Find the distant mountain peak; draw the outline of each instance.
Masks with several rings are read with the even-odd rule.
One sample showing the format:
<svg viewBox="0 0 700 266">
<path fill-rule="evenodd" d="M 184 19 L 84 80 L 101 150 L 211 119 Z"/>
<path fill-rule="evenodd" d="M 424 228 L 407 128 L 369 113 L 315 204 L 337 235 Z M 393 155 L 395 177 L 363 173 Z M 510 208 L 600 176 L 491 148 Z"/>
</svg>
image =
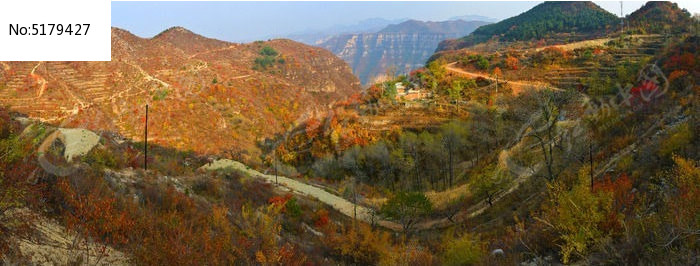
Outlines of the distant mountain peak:
<svg viewBox="0 0 700 266">
<path fill-rule="evenodd" d="M 498 19 L 479 15 L 468 14 L 470 15 L 465 15 L 452 17 L 447 20 L 454 20 L 473 21 L 479 21 L 492 22 L 496 22 L 500 20 Z"/>
<path fill-rule="evenodd" d="M 180 32 L 193 33 L 193 32 L 181 26 L 175 26 L 165 30 L 164 32 L 172 31 L 173 32 Z"/>
<path fill-rule="evenodd" d="M 183 35 L 195 35 L 199 36 L 199 35 L 181 26 L 173 26 L 161 32 L 153 37 L 153 39 L 157 39 L 165 37 Z"/>
<path fill-rule="evenodd" d="M 166 42 L 178 48 L 186 53 L 191 54 L 224 47 L 230 46 L 231 43 L 203 36 L 195 33 L 181 26 L 176 26 L 167 29 L 150 39 L 152 40 Z"/>
<path fill-rule="evenodd" d="M 474 28 L 484 25 L 489 24 L 488 22 L 480 21 L 475 21 L 453 20 L 436 22 L 432 21 L 421 21 L 412 19 L 398 24 L 392 24 L 377 32 L 380 33 L 423 33 L 446 34 L 458 34 L 458 35 L 470 33 Z"/>
</svg>

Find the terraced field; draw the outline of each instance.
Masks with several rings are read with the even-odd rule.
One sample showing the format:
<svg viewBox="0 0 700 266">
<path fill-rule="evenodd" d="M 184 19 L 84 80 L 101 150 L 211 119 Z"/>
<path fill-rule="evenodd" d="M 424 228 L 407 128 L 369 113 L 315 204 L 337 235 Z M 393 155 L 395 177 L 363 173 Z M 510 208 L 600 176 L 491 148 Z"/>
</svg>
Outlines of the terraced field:
<svg viewBox="0 0 700 266">
<path fill-rule="evenodd" d="M 629 42 L 628 46 L 620 48 L 618 47 L 607 47 L 602 55 L 594 60 L 584 62 L 581 66 L 559 68 L 548 70 L 544 75 L 544 80 L 556 87 L 576 89 L 582 87 L 584 79 L 589 77 L 596 72 L 602 77 L 608 77 L 615 78 L 617 74 L 615 66 L 622 62 L 636 63 L 648 58 L 650 58 L 662 48 L 665 37 L 658 35 L 636 35 L 632 37 L 634 41 Z M 598 45 L 601 42 L 594 42 L 590 44 Z M 576 47 L 580 49 L 585 47 Z"/>
</svg>

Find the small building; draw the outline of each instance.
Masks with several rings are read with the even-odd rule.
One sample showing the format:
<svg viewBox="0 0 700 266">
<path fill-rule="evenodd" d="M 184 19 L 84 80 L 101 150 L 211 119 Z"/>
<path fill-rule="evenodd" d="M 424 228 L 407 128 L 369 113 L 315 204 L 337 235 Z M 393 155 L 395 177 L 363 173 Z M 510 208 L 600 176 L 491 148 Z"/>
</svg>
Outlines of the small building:
<svg viewBox="0 0 700 266">
<path fill-rule="evenodd" d="M 431 94 L 429 92 L 425 92 L 420 90 L 408 90 L 406 94 L 402 97 L 404 100 L 413 101 L 423 99 L 430 97 Z"/>
<path fill-rule="evenodd" d="M 396 83 L 395 84 L 395 85 L 397 92 L 405 91 L 406 89 L 405 84 L 404 86 L 403 82 L 398 82 Z"/>
</svg>

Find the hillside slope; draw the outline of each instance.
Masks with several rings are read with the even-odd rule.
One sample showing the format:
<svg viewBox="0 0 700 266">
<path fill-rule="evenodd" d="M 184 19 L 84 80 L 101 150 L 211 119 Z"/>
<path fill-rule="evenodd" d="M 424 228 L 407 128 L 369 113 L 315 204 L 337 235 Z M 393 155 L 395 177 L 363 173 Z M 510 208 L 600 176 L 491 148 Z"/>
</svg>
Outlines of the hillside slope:
<svg viewBox="0 0 700 266">
<path fill-rule="evenodd" d="M 451 50 L 458 49 L 484 42 L 492 38 L 497 38 L 501 41 L 521 41 L 541 39 L 561 34 L 582 35 L 598 35 L 612 28 L 618 21 L 617 17 L 591 2 L 544 2 L 517 16 L 506 19 L 500 22 L 480 27 L 471 34 L 460 39 L 444 41 L 439 45 L 438 50 Z"/>
<path fill-rule="evenodd" d="M 680 9 L 676 3 L 664 1 L 649 1 L 639 9 L 627 16 L 626 19 L 630 28 L 641 31 L 645 33 L 676 33 L 685 28 L 681 26 L 692 23 L 692 19 L 690 13 L 684 9 Z"/>
<path fill-rule="evenodd" d="M 124 30 L 112 28 L 112 62 L 3 62 L 0 68 L 0 103 L 35 118 L 69 127 L 77 127 L 118 132 L 129 138 L 141 141 L 144 128 L 145 104 L 150 104 L 149 123 L 149 140 L 172 147 L 200 152 L 245 151 L 256 153 L 255 143 L 261 138 L 283 130 L 294 124 L 296 120 L 322 110 L 334 101 L 360 91 L 359 83 L 345 63 L 327 51 L 287 40 L 276 40 L 246 44 L 229 43 L 200 36 L 180 27 L 174 27 L 150 39 L 140 38 Z M 264 51 L 272 51 L 272 55 L 263 55 Z M 255 158 L 242 152 L 245 158 Z"/>
</svg>

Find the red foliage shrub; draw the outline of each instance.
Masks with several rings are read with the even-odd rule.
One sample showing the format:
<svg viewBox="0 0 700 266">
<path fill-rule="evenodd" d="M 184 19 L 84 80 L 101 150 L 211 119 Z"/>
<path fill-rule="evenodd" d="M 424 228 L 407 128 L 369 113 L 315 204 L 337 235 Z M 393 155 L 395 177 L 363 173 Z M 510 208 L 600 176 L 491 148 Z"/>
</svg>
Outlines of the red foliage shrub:
<svg viewBox="0 0 700 266">
<path fill-rule="evenodd" d="M 367 89 L 367 95 L 370 99 L 371 100 L 376 100 L 381 98 L 383 93 L 383 89 L 378 85 L 376 84 Z"/>
<path fill-rule="evenodd" d="M 90 237 L 95 239 L 99 239 L 109 244 L 120 245 L 128 243 L 129 239 L 128 237 L 135 223 L 134 219 L 123 209 L 116 208 L 116 203 L 117 199 L 113 197 L 100 195 L 100 191 L 96 187 L 92 188 L 88 194 L 82 195 L 76 192 L 69 184 L 67 180 L 62 179 L 57 182 L 57 189 L 63 194 L 63 199 L 66 206 L 64 214 L 64 218 L 68 229 L 78 231 L 86 237 Z"/>
<path fill-rule="evenodd" d="M 670 81 L 672 81 L 678 78 L 688 75 L 688 72 L 684 70 L 675 70 L 669 74 L 668 79 Z"/>
<path fill-rule="evenodd" d="M 321 124 L 319 120 L 315 118 L 310 118 L 306 123 L 305 132 L 308 138 L 312 138 L 316 136 L 321 130 L 320 124 L 321 126 Z"/>
<path fill-rule="evenodd" d="M 425 69 L 423 68 L 419 68 L 421 69 L 417 69 L 410 72 L 409 75 L 411 77 L 415 77 L 424 73 L 425 73 Z"/>
<path fill-rule="evenodd" d="M 618 177 L 613 180 L 610 176 L 606 175 L 602 181 L 598 181 L 594 183 L 593 188 L 594 193 L 599 191 L 608 192 L 613 194 L 614 204 L 615 208 L 619 211 L 625 210 L 630 211 L 633 206 L 635 195 L 632 191 L 633 187 L 633 182 L 625 172 Z"/>
<path fill-rule="evenodd" d="M 323 209 L 320 210 L 316 212 L 316 217 L 314 221 L 314 226 L 318 228 L 321 228 L 327 226 L 330 221 L 329 214 L 327 210 Z"/>
<path fill-rule="evenodd" d="M 268 201 L 268 203 L 276 206 L 281 207 L 281 210 L 284 211 L 284 208 L 287 202 L 288 201 L 292 198 L 292 194 L 288 194 L 284 196 L 277 196 L 271 197 Z"/>
<path fill-rule="evenodd" d="M 631 106 L 636 107 L 640 107 L 646 105 L 661 96 L 662 91 L 658 84 L 651 80 L 645 80 L 636 86 L 630 89 L 630 96 L 629 102 Z"/>
<path fill-rule="evenodd" d="M 695 66 L 695 56 L 691 53 L 685 52 L 687 53 L 672 55 L 669 59 L 664 65 L 665 68 L 674 69 L 689 70 L 693 70 Z"/>
</svg>

